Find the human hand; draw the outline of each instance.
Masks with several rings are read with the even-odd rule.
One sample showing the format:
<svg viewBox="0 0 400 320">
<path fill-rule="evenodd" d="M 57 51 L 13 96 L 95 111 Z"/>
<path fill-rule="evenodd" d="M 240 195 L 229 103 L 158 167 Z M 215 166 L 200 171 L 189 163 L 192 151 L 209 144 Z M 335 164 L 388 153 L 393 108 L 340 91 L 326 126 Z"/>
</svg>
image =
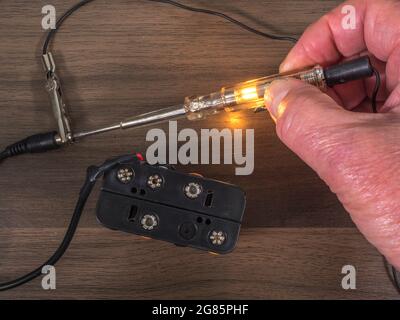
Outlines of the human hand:
<svg viewBox="0 0 400 320">
<path fill-rule="evenodd" d="M 396 268 L 400 271 L 400 22 L 400 1 L 392 0 L 351 0 L 340 6 L 309 27 L 281 65 L 281 72 L 292 70 L 316 64 L 329 65 L 344 59 L 369 54 L 383 81 L 378 97 L 379 114 L 367 113 L 372 108 L 369 96 L 373 93 L 374 78 L 338 86 L 329 90 L 327 96 L 316 88 L 294 79 L 276 81 L 266 90 L 265 103 L 277 125 L 277 134 L 284 143 L 314 169 L 336 194 L 362 233 Z M 343 5 L 352 5 L 356 10 L 356 30 L 345 30 L 342 26 L 343 15 L 341 11 Z"/>
</svg>

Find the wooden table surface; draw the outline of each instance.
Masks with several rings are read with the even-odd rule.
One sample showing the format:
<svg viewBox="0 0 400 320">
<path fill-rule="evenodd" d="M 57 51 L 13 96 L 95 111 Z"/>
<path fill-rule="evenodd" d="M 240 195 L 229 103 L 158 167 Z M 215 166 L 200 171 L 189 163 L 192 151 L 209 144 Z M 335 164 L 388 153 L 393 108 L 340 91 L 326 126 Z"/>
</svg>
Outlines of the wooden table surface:
<svg viewBox="0 0 400 320">
<path fill-rule="evenodd" d="M 179 121 L 179 128 L 255 128 L 255 172 L 249 176 L 235 176 L 233 165 L 201 165 L 177 166 L 183 171 L 200 173 L 206 176 L 240 185 L 247 192 L 248 204 L 241 236 L 236 251 L 229 255 L 216 257 L 197 251 L 107 230 L 98 225 L 95 218 L 96 191 L 89 201 L 71 248 L 57 266 L 57 289 L 49 292 L 42 289 L 38 280 L 12 291 L 0 293 L 0 299 L 21 298 L 75 299 L 92 298 L 114 298 L 179 299 L 190 298 L 321 299 L 399 298 L 387 276 L 381 256 L 359 233 L 336 198 L 318 177 L 277 139 L 273 123 L 266 114 L 240 113 L 233 124 L 225 114 L 202 122 Z M 127 116 L 178 103 L 187 95 L 211 92 L 223 85 L 274 73 L 292 45 L 258 37 L 217 18 L 186 12 L 167 5 L 138 1 L 97 1 L 84 8 L 67 22 L 56 37 L 53 48 L 67 103 L 70 107 L 74 130 L 89 129 L 119 121 Z M 150 144 L 144 140 L 148 127 L 133 131 L 117 132 L 94 138 L 52 153 L 18 157 L 1 164 L 0 198 L 0 281 L 5 281 L 29 271 L 47 259 L 59 243 L 70 217 L 87 167 L 109 157 L 136 151 L 144 152 Z M 48 1 L 20 1 L 2 0 L 0 15 L 0 145 L 5 146 L 30 134 L 53 130 L 55 125 L 44 84 L 44 76 L 40 62 L 41 48 L 45 33 L 41 27 L 41 9 Z M 203 1 L 181 0 L 187 4 L 222 11 L 260 29 L 288 35 L 300 35 L 307 25 L 341 2 L 337 0 L 258 0 Z M 346 291 L 341 288 L 341 268 L 348 263 L 357 268 L 357 289 Z M 53 0 L 58 16 L 78 0 Z"/>
</svg>

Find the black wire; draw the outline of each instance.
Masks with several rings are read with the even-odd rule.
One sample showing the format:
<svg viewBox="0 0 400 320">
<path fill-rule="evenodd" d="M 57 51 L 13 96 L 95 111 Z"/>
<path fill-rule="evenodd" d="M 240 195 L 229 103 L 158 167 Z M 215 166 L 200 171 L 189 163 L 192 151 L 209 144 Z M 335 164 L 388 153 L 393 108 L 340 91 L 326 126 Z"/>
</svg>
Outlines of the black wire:
<svg viewBox="0 0 400 320">
<path fill-rule="evenodd" d="M 90 179 L 89 174 L 82 189 L 69 225 L 62 242 L 58 248 L 50 258 L 43 264 L 39 267 L 33 271 L 23 276 L 11 281 L 4 283 L 0 283 L 0 291 L 5 291 L 17 287 L 26 283 L 42 275 L 42 270 L 45 265 L 54 266 L 63 255 L 68 248 L 72 240 L 77 228 L 81 216 L 87 200 L 95 183 L 95 182 Z M 0 155 L 0 164 L 2 159 Z"/>
<path fill-rule="evenodd" d="M 378 113 L 377 100 L 377 98 L 381 84 L 381 79 L 380 74 L 378 70 L 374 68 L 374 73 L 376 81 L 371 100 L 372 100 L 372 109 L 373 113 Z"/>
<path fill-rule="evenodd" d="M 270 39 L 276 40 L 289 41 L 294 43 L 298 42 L 296 38 L 287 36 L 279 36 L 264 32 L 260 31 L 249 26 L 223 13 L 211 10 L 192 7 L 170 0 L 147 0 L 147 1 L 163 3 L 172 5 L 185 10 L 217 16 L 222 18 L 234 24 L 235 24 L 243 29 L 263 37 Z"/>
<path fill-rule="evenodd" d="M 88 198 L 90 195 L 96 182 L 100 176 L 117 165 L 138 158 L 134 155 L 126 155 L 114 159 L 108 160 L 98 167 L 96 166 L 92 166 L 88 168 L 85 182 L 80 191 L 77 203 L 69 225 L 61 244 L 51 257 L 42 265 L 33 271 L 17 279 L 4 283 L 0 283 L 0 291 L 8 290 L 24 284 L 34 279 L 42 274 L 42 270 L 44 266 L 54 266 L 63 255 L 68 248 L 72 240 L 77 228 L 84 208 Z M 0 163 L 4 158 L 11 157 L 8 153 L 2 152 L 0 155 Z"/>
<path fill-rule="evenodd" d="M 57 22 L 56 25 L 56 29 L 51 29 L 51 30 L 48 34 L 44 43 L 43 50 L 43 54 L 46 54 L 48 50 L 48 47 L 52 39 L 58 30 L 62 25 L 64 21 L 76 11 L 87 4 L 95 0 L 83 0 L 72 7 L 66 12 L 64 14 Z"/>
<path fill-rule="evenodd" d="M 168 4 L 188 11 L 206 14 L 220 17 L 238 26 L 243 29 L 260 36 L 270 39 L 274 40 L 289 41 L 294 43 L 298 42 L 296 38 L 288 36 L 280 36 L 260 31 L 245 24 L 223 13 L 216 11 L 205 9 L 193 7 L 179 3 L 175 1 L 169 0 L 145 0 L 147 1 Z M 58 30 L 62 25 L 64 21 L 76 11 L 87 4 L 95 0 L 85 0 L 78 3 L 72 7 L 57 21 L 56 25 L 56 29 L 52 29 L 48 34 L 45 41 L 43 48 L 43 54 L 46 54 L 50 43 Z"/>
</svg>

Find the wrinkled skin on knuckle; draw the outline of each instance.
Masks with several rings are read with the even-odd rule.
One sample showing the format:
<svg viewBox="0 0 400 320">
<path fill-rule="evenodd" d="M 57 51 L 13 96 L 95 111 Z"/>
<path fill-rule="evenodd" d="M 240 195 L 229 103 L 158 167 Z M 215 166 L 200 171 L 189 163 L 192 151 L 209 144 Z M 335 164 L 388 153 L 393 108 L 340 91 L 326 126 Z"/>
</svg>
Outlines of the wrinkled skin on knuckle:
<svg viewBox="0 0 400 320">
<path fill-rule="evenodd" d="M 400 267 L 400 149 L 399 145 L 400 137 L 400 127 L 374 124 L 372 119 L 367 124 L 363 121 L 345 125 L 336 129 L 342 133 L 334 133 L 330 130 L 326 132 L 326 140 L 322 145 L 319 156 L 322 161 L 326 161 L 327 165 L 321 176 L 327 183 L 350 214 L 352 219 L 368 240 L 372 243 L 396 265 Z"/>
<path fill-rule="evenodd" d="M 313 122 L 307 121 L 308 118 L 312 117 L 307 106 L 311 105 L 316 103 L 315 99 L 310 97 L 309 93 L 313 91 L 311 88 L 299 88 L 290 91 L 282 100 L 280 104 L 282 109 L 285 109 L 285 111 L 277 123 L 277 135 L 290 147 L 294 146 L 296 142 L 303 141 L 305 135 L 309 134 L 310 129 L 308 124 Z"/>
<path fill-rule="evenodd" d="M 283 99 L 282 104 L 286 106 L 287 110 L 277 122 L 277 135 L 284 141 L 287 146 L 293 150 L 311 166 L 322 174 L 321 170 L 321 166 L 314 162 L 315 159 L 324 159 L 328 161 L 333 158 L 338 153 L 337 144 L 343 141 L 345 134 L 338 126 L 334 120 L 330 126 L 330 118 L 337 117 L 338 109 L 331 106 L 336 105 L 331 98 L 325 95 L 315 94 L 318 89 L 314 88 L 302 88 L 292 91 Z"/>
<path fill-rule="evenodd" d="M 345 133 L 346 141 L 336 141 L 336 151 L 332 152 L 330 163 L 331 176 L 327 178 L 337 194 L 343 193 L 343 202 L 346 204 L 345 194 L 349 194 L 349 189 L 341 190 L 341 185 L 345 186 L 351 184 L 353 191 L 357 191 L 362 197 L 363 203 L 372 202 L 380 203 L 377 198 L 377 192 L 381 195 L 392 194 L 399 191 L 394 183 L 387 185 L 400 171 L 400 148 L 398 142 L 400 138 L 400 128 L 395 125 L 389 125 L 390 121 L 384 121 L 380 124 L 378 120 L 372 119 L 363 119 L 350 123 L 342 125 L 341 130 Z M 389 118 L 388 115 L 383 115 L 382 118 Z"/>
<path fill-rule="evenodd" d="M 352 219 L 363 234 L 373 244 L 398 267 L 400 266 L 400 149 L 398 141 L 400 141 L 400 129 L 382 127 L 371 124 L 368 130 L 364 129 L 364 124 L 355 123 L 350 129 L 345 125 L 342 129 L 347 141 L 338 135 L 332 135 L 330 143 L 326 143 L 321 159 L 327 159 L 327 168 L 321 176 L 327 183 L 349 213 Z"/>
<path fill-rule="evenodd" d="M 282 103 L 287 104 L 287 110 L 277 122 L 277 131 L 282 140 L 316 171 L 338 197 L 359 229 L 373 245 L 386 256 L 393 265 L 400 269 L 400 114 L 390 113 L 377 115 L 352 113 L 350 117 L 346 116 L 349 111 L 327 110 L 334 107 L 329 97 L 311 95 L 312 92 L 298 92 L 294 90 L 285 97 Z M 319 113 L 323 105 L 327 106 L 323 113 Z M 317 103 L 320 108 L 313 108 Z M 342 120 L 338 120 L 338 115 Z"/>
<path fill-rule="evenodd" d="M 391 115 L 383 115 L 382 120 L 363 121 L 354 124 L 352 128 L 346 130 L 351 132 L 351 142 L 345 146 L 346 151 L 341 153 L 341 159 L 336 159 L 332 164 L 331 173 L 327 180 L 333 192 L 335 192 L 363 234 L 384 254 L 398 267 L 400 267 L 400 146 L 400 135 L 399 118 L 395 122 L 390 119 Z"/>
</svg>

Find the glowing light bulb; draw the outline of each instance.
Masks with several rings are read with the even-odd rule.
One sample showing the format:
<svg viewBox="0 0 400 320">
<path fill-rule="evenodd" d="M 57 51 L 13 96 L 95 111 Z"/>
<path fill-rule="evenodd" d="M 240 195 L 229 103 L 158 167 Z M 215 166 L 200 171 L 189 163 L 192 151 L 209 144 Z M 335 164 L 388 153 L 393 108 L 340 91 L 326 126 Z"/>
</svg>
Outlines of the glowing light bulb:
<svg viewBox="0 0 400 320">
<path fill-rule="evenodd" d="M 258 100 L 259 99 L 257 91 L 257 88 L 254 86 L 250 87 L 246 87 L 241 89 L 236 90 L 235 94 L 236 100 L 237 103 L 250 102 L 254 100 Z"/>
<path fill-rule="evenodd" d="M 257 92 L 256 87 L 248 87 L 250 88 L 246 88 L 242 89 L 241 94 L 243 100 L 251 100 L 258 99 L 258 95 Z"/>
</svg>

